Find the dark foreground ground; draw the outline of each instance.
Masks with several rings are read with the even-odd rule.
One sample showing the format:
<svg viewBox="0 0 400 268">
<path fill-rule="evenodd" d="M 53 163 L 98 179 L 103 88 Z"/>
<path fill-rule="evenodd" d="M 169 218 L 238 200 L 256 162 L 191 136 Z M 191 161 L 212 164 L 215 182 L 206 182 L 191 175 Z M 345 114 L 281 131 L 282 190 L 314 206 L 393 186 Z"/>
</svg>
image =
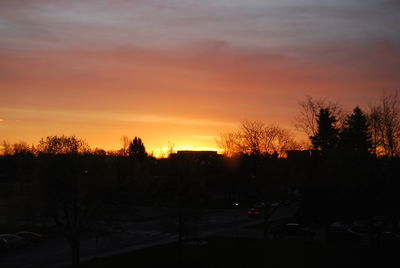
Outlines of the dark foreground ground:
<svg viewBox="0 0 400 268">
<path fill-rule="evenodd" d="M 322 267 L 326 268 L 349 267 L 398 267 L 399 254 L 392 249 L 373 249 L 369 246 L 352 245 L 343 243 L 329 244 L 311 241 L 289 240 L 281 240 L 265 241 L 260 239 L 214 237 L 205 239 L 198 244 L 194 243 L 184 243 L 181 254 L 177 243 L 164 245 L 106 258 L 100 258 L 81 264 L 83 268 L 114 267 L 226 267 L 232 268 L 241 267 Z"/>
</svg>

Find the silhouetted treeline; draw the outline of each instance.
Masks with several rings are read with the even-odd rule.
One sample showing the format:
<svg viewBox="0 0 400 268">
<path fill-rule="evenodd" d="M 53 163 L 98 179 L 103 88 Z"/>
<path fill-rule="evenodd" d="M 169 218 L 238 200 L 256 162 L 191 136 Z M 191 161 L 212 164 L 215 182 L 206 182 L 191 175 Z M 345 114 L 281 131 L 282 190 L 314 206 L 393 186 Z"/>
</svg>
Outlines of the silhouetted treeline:
<svg viewBox="0 0 400 268">
<path fill-rule="evenodd" d="M 8 201 L 9 223 L 15 225 L 21 220 L 32 222 L 52 222 L 68 240 L 72 250 L 74 264 L 79 263 L 80 235 L 84 232 L 101 232 L 103 226 L 113 225 L 121 215 L 132 214 L 136 206 L 145 206 L 175 209 L 181 238 L 183 234 L 182 227 L 184 222 L 201 220 L 204 210 L 219 208 L 232 208 L 233 202 L 238 202 L 242 208 L 263 201 L 267 206 L 278 200 L 288 200 L 299 203 L 298 221 L 323 225 L 336 221 L 366 220 L 372 222 L 378 217 L 391 227 L 393 233 L 398 232 L 400 217 L 400 168 L 399 149 L 400 123 L 396 96 L 383 96 L 379 103 L 371 108 L 369 113 L 356 106 L 348 115 L 341 112 L 338 105 L 309 99 L 302 104 L 303 114 L 298 121 L 309 136 L 309 148 L 302 148 L 293 138 L 291 133 L 275 125 L 267 125 L 258 121 L 243 121 L 239 131 L 221 135 L 219 143 L 229 154 L 223 155 L 207 152 L 175 153 L 168 158 L 156 159 L 147 153 L 143 142 L 138 136 L 131 140 L 124 138 L 123 148 L 119 152 L 110 153 L 100 149 L 91 150 L 85 141 L 74 136 L 50 136 L 41 140 L 37 146 L 30 146 L 25 143 L 3 144 L 4 155 L 0 160 L 0 184 L 9 189 L 1 198 Z"/>
</svg>

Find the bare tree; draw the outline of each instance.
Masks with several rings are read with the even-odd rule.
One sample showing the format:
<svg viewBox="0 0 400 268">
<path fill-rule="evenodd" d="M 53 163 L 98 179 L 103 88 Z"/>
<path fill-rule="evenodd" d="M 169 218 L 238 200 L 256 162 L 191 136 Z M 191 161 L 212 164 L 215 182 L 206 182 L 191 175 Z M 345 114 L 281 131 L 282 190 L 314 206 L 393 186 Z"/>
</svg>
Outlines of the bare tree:
<svg viewBox="0 0 400 268">
<path fill-rule="evenodd" d="M 277 152 L 279 158 L 286 155 L 286 151 L 291 150 L 298 150 L 302 148 L 302 146 L 296 141 L 295 140 L 292 133 L 288 130 L 280 128 L 278 128 L 278 133 L 275 138 L 272 145 L 275 152 Z"/>
<path fill-rule="evenodd" d="M 235 132 L 230 132 L 226 133 L 221 133 L 219 138 L 215 140 L 219 148 L 223 149 L 225 155 L 229 156 L 229 157 L 233 156 L 240 151 L 238 147 L 239 133 Z"/>
<path fill-rule="evenodd" d="M 70 245 L 72 256 L 73 267 L 78 267 L 80 259 L 80 235 L 94 219 L 101 207 L 104 195 L 101 194 L 107 187 L 101 189 L 103 185 L 100 179 L 104 179 L 106 173 L 104 169 L 104 163 L 98 163 L 87 157 L 90 155 L 83 155 L 91 150 L 85 141 L 74 136 L 63 136 L 49 136 L 44 139 L 41 139 L 38 146 L 39 156 L 43 156 L 41 171 L 42 173 L 40 177 L 44 180 L 44 197 L 46 204 L 46 214 L 54 219 L 56 226 L 60 229 Z"/>
<path fill-rule="evenodd" d="M 121 139 L 122 145 L 122 147 L 120 151 L 121 155 L 126 156 L 128 156 L 130 141 L 129 137 L 128 137 L 124 135 Z"/>
<path fill-rule="evenodd" d="M 69 154 L 80 154 L 90 152 L 90 149 L 88 145 L 85 140 L 78 138 L 74 136 L 59 136 L 49 136 L 45 139 L 41 139 L 37 147 L 39 153 L 46 154 L 58 155 Z"/>
<path fill-rule="evenodd" d="M 265 138 L 267 138 L 266 127 L 264 123 L 260 121 L 255 121 L 245 120 L 241 122 L 241 126 L 239 132 L 239 137 L 238 147 L 240 148 L 240 152 L 251 155 L 258 155 L 262 154 L 265 150 L 269 141 Z"/>
<path fill-rule="evenodd" d="M 216 141 L 219 147 L 224 150 L 225 155 L 231 156 L 238 154 L 255 155 L 276 154 L 280 157 L 284 156 L 287 150 L 297 149 L 300 147 L 295 140 L 291 132 L 276 125 L 271 124 L 267 125 L 260 121 L 243 120 L 240 127 L 236 132 L 224 133 L 220 134 L 220 138 Z"/>
<path fill-rule="evenodd" d="M 304 132 L 308 137 L 315 136 L 318 128 L 317 120 L 320 109 L 328 109 L 334 117 L 338 120 L 335 127 L 340 127 L 345 118 L 343 110 L 340 104 L 336 102 L 329 101 L 324 98 L 317 99 L 313 99 L 311 96 L 307 96 L 305 100 L 299 102 L 301 109 L 299 114 L 296 119 L 295 127 L 300 130 Z"/>
<path fill-rule="evenodd" d="M 71 250 L 72 267 L 78 267 L 80 260 L 80 253 L 81 237 L 83 233 L 100 228 L 107 206 L 110 202 L 109 197 L 110 186 L 108 182 L 110 179 L 110 168 L 105 160 L 92 155 L 84 155 L 59 154 L 55 155 L 45 155 L 42 162 L 41 173 L 44 189 L 43 193 L 46 204 L 45 214 L 53 219 L 59 231 L 66 238 Z"/>
<path fill-rule="evenodd" d="M 369 120 L 372 130 L 372 136 L 374 144 L 374 152 L 378 155 L 384 155 L 388 157 L 396 157 L 400 155 L 400 103 L 397 90 L 395 93 L 389 95 L 384 92 L 377 104 L 370 106 Z"/>
<path fill-rule="evenodd" d="M 29 146 L 26 142 L 20 141 L 22 142 L 14 143 L 13 145 L 13 149 L 14 155 L 32 155 L 32 157 L 35 153 L 35 148 L 32 144 L 32 146 Z"/>
<path fill-rule="evenodd" d="M 175 144 L 171 143 L 170 141 L 168 144 L 167 158 L 169 158 L 172 154 L 176 153 Z"/>
<path fill-rule="evenodd" d="M 1 152 L 2 150 L 2 155 L 7 156 L 13 155 L 13 149 L 12 145 L 8 142 L 4 140 L 1 145 L 2 149 Z"/>
<path fill-rule="evenodd" d="M 34 155 L 36 151 L 35 146 L 29 146 L 26 142 L 22 141 L 16 143 L 10 144 L 9 142 L 5 141 L 3 141 L 1 146 L 2 148 L 2 154 L 5 155 L 9 156 L 12 155 Z"/>
</svg>

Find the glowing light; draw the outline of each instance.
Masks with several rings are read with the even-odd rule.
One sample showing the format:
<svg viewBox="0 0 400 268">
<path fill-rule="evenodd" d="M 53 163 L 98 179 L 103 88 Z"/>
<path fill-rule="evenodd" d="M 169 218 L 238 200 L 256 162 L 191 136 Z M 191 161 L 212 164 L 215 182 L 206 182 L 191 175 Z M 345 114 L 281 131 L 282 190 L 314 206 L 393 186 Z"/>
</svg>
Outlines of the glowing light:
<svg viewBox="0 0 400 268">
<path fill-rule="evenodd" d="M 156 149 L 150 150 L 154 157 L 159 158 L 167 157 L 171 153 L 175 153 L 178 151 L 217 151 L 218 154 L 222 154 L 223 150 L 218 148 L 212 147 L 202 147 L 186 145 L 181 145 L 183 146 L 163 147 L 159 148 L 161 149 Z"/>
</svg>

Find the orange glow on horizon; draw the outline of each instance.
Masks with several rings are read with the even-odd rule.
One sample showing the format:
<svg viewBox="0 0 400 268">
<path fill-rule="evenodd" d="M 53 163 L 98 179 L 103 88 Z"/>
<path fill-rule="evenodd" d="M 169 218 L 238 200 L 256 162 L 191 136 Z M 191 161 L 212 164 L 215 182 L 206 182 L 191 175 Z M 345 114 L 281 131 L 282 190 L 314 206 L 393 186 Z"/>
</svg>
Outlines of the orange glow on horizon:
<svg viewBox="0 0 400 268">
<path fill-rule="evenodd" d="M 215 147 L 208 147 L 188 146 L 176 146 L 172 148 L 170 148 L 164 147 L 158 150 L 150 150 L 156 158 L 158 158 L 167 157 L 170 152 L 175 153 L 179 151 L 215 151 L 219 154 L 223 154 L 223 150 Z"/>
<path fill-rule="evenodd" d="M 5 140 L 11 143 L 22 141 L 36 145 L 41 138 L 52 135 L 75 135 L 86 140 L 91 147 L 118 151 L 121 147 L 120 139 L 123 135 L 142 138 L 149 153 L 159 156 L 168 151 L 167 144 L 174 143 L 178 149 L 218 149 L 215 140 L 222 133 L 235 130 L 243 119 L 256 120 L 279 125 L 286 129 L 294 130 L 294 121 L 300 109 L 298 103 L 308 95 L 340 102 L 347 111 L 357 106 L 367 109 L 380 95 L 382 89 L 395 90 L 400 83 L 398 72 L 400 50 L 397 27 L 400 23 L 396 1 L 378 7 L 371 3 L 343 1 L 332 6 L 305 0 L 305 8 L 300 8 L 289 1 L 226 1 L 198 1 L 192 5 L 172 1 L 166 4 L 161 1 L 82 1 L 78 3 L 67 1 L 9 1 L 0 4 L 0 15 L 2 19 L 0 50 L 0 141 Z M 386 17 L 370 17 L 383 7 Z M 367 29 L 359 27 L 364 20 Z"/>
</svg>

